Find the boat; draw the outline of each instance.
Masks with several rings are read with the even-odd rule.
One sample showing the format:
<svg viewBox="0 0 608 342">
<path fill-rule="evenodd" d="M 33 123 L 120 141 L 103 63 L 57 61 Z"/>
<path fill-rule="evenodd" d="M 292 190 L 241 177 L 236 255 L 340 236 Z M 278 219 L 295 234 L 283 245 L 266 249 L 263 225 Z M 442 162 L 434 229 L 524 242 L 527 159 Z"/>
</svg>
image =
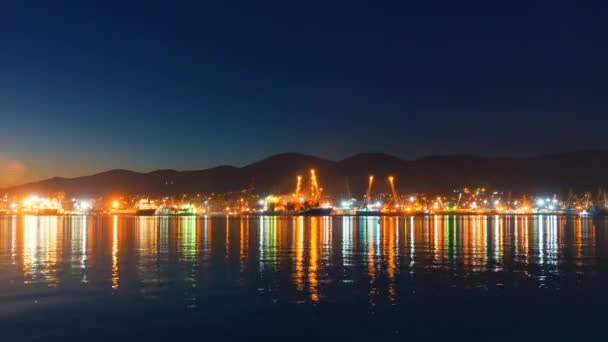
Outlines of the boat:
<svg viewBox="0 0 608 342">
<path fill-rule="evenodd" d="M 333 209 L 332 207 L 309 207 L 301 210 L 295 213 L 296 216 L 326 216 L 330 215 Z"/>
<path fill-rule="evenodd" d="M 175 212 L 174 208 L 169 207 L 165 206 L 163 206 L 159 208 L 158 209 L 156 212 L 158 215 L 163 216 L 170 216 L 175 214 Z"/>
<path fill-rule="evenodd" d="M 154 204 L 154 203 L 150 201 L 147 199 L 141 199 L 138 204 L 135 211 L 135 215 L 140 216 L 151 216 L 156 214 L 157 208 Z"/>
<path fill-rule="evenodd" d="M 309 201 L 305 201 L 300 195 L 301 181 L 302 177 L 297 175 L 297 181 L 296 190 L 294 194 L 294 202 L 288 203 L 285 207 L 286 212 L 298 216 L 325 216 L 330 215 L 333 209 L 330 202 L 326 201 L 321 201 L 321 189 L 317 180 L 316 172 L 313 168 L 310 171 L 311 189 Z M 276 210 L 277 206 L 273 206 L 270 210 Z"/>
<path fill-rule="evenodd" d="M 184 204 L 186 205 L 182 205 L 182 207 L 175 212 L 175 215 L 180 216 L 197 216 L 198 213 L 196 208 L 194 205 L 190 204 Z"/>
<path fill-rule="evenodd" d="M 155 215 L 156 211 L 156 209 L 154 208 L 147 208 L 143 209 L 138 209 L 135 211 L 135 215 L 140 216 L 150 216 Z"/>
<path fill-rule="evenodd" d="M 371 201 L 371 192 L 374 179 L 374 175 L 370 175 L 368 179 L 368 186 L 367 191 L 365 195 L 365 206 L 357 209 L 355 213 L 356 216 L 380 216 L 381 212 L 380 210 L 381 206 L 379 202 L 374 203 L 370 203 Z"/>
<path fill-rule="evenodd" d="M 355 213 L 356 216 L 379 216 L 382 214 L 380 210 L 372 210 L 365 208 L 360 208 L 362 209 L 358 209 Z"/>
<path fill-rule="evenodd" d="M 113 208 L 108 212 L 112 215 L 133 215 L 137 212 L 136 211 L 135 209 Z"/>
<path fill-rule="evenodd" d="M 55 208 L 41 208 L 37 210 L 37 215 L 40 216 L 54 216 L 59 215 L 59 209 Z"/>
<path fill-rule="evenodd" d="M 56 216 L 61 214 L 59 209 L 57 208 L 33 208 L 35 209 L 27 208 L 29 209 L 24 209 L 20 211 L 20 213 L 25 215 L 40 216 Z"/>
</svg>

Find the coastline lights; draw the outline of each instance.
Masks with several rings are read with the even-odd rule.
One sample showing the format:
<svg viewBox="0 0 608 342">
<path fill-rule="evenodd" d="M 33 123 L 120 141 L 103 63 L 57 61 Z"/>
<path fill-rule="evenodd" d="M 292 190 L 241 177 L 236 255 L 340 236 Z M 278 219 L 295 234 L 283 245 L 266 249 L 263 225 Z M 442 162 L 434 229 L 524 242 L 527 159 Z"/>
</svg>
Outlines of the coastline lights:
<svg viewBox="0 0 608 342">
<path fill-rule="evenodd" d="M 379 210 L 381 209 L 383 205 L 380 201 L 377 201 L 373 203 L 368 203 L 366 206 L 368 210 Z"/>
<path fill-rule="evenodd" d="M 37 208 L 51 208 L 58 207 L 58 203 L 57 200 L 53 199 L 46 198 L 42 198 L 37 195 L 31 195 L 23 200 L 22 203 L 24 207 Z"/>
<path fill-rule="evenodd" d="M 341 208 L 346 210 L 350 210 L 352 208 L 353 202 L 352 200 L 345 200 L 341 201 Z"/>
<path fill-rule="evenodd" d="M 92 205 L 90 201 L 86 200 L 80 200 L 76 202 L 76 208 L 78 211 L 82 211 L 84 212 L 89 211 L 92 207 Z"/>
<path fill-rule="evenodd" d="M 23 205 L 28 207 L 36 204 L 40 202 L 40 200 L 39 196 L 35 195 L 31 195 L 23 200 Z"/>
</svg>

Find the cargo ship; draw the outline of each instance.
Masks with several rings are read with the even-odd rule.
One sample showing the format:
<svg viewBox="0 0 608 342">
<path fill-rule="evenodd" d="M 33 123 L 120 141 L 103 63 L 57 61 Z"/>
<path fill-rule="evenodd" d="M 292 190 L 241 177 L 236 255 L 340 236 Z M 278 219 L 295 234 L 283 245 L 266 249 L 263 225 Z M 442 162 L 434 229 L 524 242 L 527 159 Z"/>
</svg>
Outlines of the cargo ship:
<svg viewBox="0 0 608 342">
<path fill-rule="evenodd" d="M 61 210 L 57 208 L 28 208 L 20 210 L 20 213 L 25 215 L 40 216 L 56 216 L 61 214 Z"/>
<path fill-rule="evenodd" d="M 155 215 L 156 211 L 156 209 L 138 209 L 135 211 L 135 215 L 140 216 L 150 216 Z"/>
<path fill-rule="evenodd" d="M 175 209 L 167 206 L 162 206 L 157 209 L 156 213 L 161 216 L 170 216 L 175 214 Z"/>
<path fill-rule="evenodd" d="M 38 209 L 36 214 L 39 216 L 56 216 L 60 214 L 59 209 L 55 208 L 42 208 Z"/>
<path fill-rule="evenodd" d="M 379 216 L 383 213 L 379 210 L 374 210 L 366 208 L 360 208 L 362 209 L 358 209 L 355 214 L 357 216 Z"/>
<path fill-rule="evenodd" d="M 141 199 L 138 204 L 135 211 L 135 215 L 140 216 L 151 216 L 156 214 L 157 208 L 154 204 L 154 203 L 150 201 L 147 199 Z"/>
<path fill-rule="evenodd" d="M 130 209 L 116 208 L 112 208 L 109 212 L 110 214 L 115 215 L 134 215 L 136 211 L 135 209 Z"/>
<path fill-rule="evenodd" d="M 379 202 L 372 204 L 370 203 L 371 199 L 371 193 L 374 180 L 374 176 L 370 175 L 368 179 L 368 184 L 367 191 L 365 195 L 365 206 L 360 208 L 356 210 L 355 215 L 358 216 L 380 216 L 381 212 L 380 210 L 381 206 Z"/>
<path fill-rule="evenodd" d="M 174 213 L 178 216 L 197 216 L 198 212 L 195 206 L 191 204 L 184 204 L 186 205 L 181 205 L 183 206 Z"/>
<path fill-rule="evenodd" d="M 330 215 L 333 209 L 332 207 L 308 207 L 296 212 L 295 215 L 298 216 L 326 216 Z"/>
</svg>

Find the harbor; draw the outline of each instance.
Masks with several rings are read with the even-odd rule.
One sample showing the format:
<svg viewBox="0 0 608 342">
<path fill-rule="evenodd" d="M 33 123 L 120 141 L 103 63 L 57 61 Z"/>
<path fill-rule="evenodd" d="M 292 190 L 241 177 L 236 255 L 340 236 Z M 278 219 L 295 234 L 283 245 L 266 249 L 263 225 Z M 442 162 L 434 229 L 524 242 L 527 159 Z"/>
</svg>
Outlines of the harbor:
<svg viewBox="0 0 608 342">
<path fill-rule="evenodd" d="M 608 214 L 608 193 L 602 189 L 592 192 L 560 194 L 513 194 L 508 191 L 483 187 L 463 187 L 444 194 L 410 193 L 399 192 L 396 176 L 388 176 L 383 179 L 372 175 L 367 178 L 366 192 L 357 196 L 337 196 L 324 192 L 319 175 L 315 169 L 310 169 L 307 177 L 298 174 L 294 180 L 293 191 L 288 193 L 266 194 L 249 189 L 227 193 L 186 193 L 179 196 L 168 196 L 147 194 L 117 195 L 75 198 L 63 193 L 41 195 L 37 194 L 6 194 L 0 198 L 0 215 L 124 215 L 147 216 L 355 216 L 414 216 L 437 215 L 551 215 L 602 216 Z M 378 182 L 385 182 L 389 192 L 375 191 Z"/>
</svg>

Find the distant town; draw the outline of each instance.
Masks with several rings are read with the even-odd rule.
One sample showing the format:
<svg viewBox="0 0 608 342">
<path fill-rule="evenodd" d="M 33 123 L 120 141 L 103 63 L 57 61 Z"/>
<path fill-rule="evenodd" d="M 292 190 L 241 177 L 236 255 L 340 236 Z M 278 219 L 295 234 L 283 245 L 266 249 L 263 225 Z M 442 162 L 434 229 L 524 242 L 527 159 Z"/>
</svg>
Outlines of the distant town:
<svg viewBox="0 0 608 342">
<path fill-rule="evenodd" d="M 419 193 L 399 193 L 395 185 L 398 180 L 392 176 L 379 180 L 369 174 L 366 193 L 349 198 L 337 198 L 324 194 L 316 169 L 310 169 L 308 175 L 295 175 L 292 193 L 259 194 L 249 189 L 227 193 L 191 194 L 164 196 L 146 194 L 73 198 L 61 192 L 47 194 L 33 193 L 26 195 L 4 194 L 0 199 L 0 214 L 13 215 L 136 215 L 144 216 L 163 215 L 189 216 L 210 215 L 292 215 L 311 216 L 344 215 L 370 216 L 391 215 L 472 214 L 554 214 L 587 216 L 608 214 L 608 194 L 600 188 L 596 193 L 587 192 L 578 194 L 570 192 L 565 198 L 554 194 L 529 194 L 515 197 L 509 192 L 481 187 L 455 189 L 449 193 L 438 195 Z M 380 181 L 390 184 L 390 192 L 374 192 L 374 185 Z"/>
</svg>

